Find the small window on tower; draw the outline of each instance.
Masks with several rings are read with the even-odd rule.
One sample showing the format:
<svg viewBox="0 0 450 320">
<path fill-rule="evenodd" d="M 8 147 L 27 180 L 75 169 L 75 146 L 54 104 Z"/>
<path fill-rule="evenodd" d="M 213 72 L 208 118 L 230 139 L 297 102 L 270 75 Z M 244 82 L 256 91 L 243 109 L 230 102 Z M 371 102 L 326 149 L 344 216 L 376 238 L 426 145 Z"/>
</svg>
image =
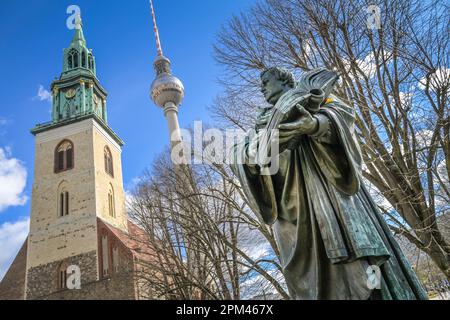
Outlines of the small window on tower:
<svg viewBox="0 0 450 320">
<path fill-rule="evenodd" d="M 60 203 L 59 208 L 59 214 L 61 217 L 64 216 L 64 207 L 65 209 L 64 203 L 65 199 L 63 191 L 62 193 L 61 191 L 59 199 Z"/>
<path fill-rule="evenodd" d="M 70 54 L 68 57 L 68 68 L 71 69 L 73 68 L 73 62 L 72 57 Z"/>
<path fill-rule="evenodd" d="M 67 288 L 67 263 L 64 262 L 60 264 L 57 271 L 57 289 L 62 290 Z"/>
<path fill-rule="evenodd" d="M 56 199 L 56 209 L 58 217 L 62 217 L 66 216 L 70 214 L 70 184 L 65 180 L 63 180 L 58 186 L 57 190 Z"/>
<path fill-rule="evenodd" d="M 63 140 L 57 147 L 55 151 L 55 173 L 56 173 L 74 168 L 74 150 L 73 145 L 70 141 L 66 140 Z"/>
<path fill-rule="evenodd" d="M 66 191 L 64 194 L 65 196 L 65 200 L 64 215 L 68 215 L 69 213 L 69 192 Z"/>
<path fill-rule="evenodd" d="M 102 273 L 103 277 L 108 277 L 109 275 L 109 251 L 108 238 L 105 232 L 102 236 Z"/>
<path fill-rule="evenodd" d="M 105 170 L 107 173 L 113 177 L 114 177 L 113 162 L 113 160 L 111 152 L 108 146 L 105 146 L 104 150 L 104 154 Z"/>
<path fill-rule="evenodd" d="M 78 51 L 75 49 L 71 49 L 67 55 L 68 63 L 68 69 L 77 68 L 79 64 L 79 60 Z"/>
<path fill-rule="evenodd" d="M 77 68 L 79 65 L 79 61 L 78 52 L 75 52 L 73 56 L 74 64 L 74 68 Z"/>
<path fill-rule="evenodd" d="M 111 185 L 108 194 L 108 211 L 110 216 L 115 218 L 116 216 L 115 211 L 114 194 L 112 187 Z"/>
<path fill-rule="evenodd" d="M 86 55 L 84 51 L 83 51 L 81 55 L 82 57 L 82 67 L 86 67 Z"/>
<path fill-rule="evenodd" d="M 69 214 L 69 192 L 67 191 L 61 191 L 58 198 L 59 203 L 58 207 L 59 213 L 60 218 Z"/>
<path fill-rule="evenodd" d="M 93 67 L 93 59 L 91 54 L 89 54 L 88 62 L 89 66 L 89 70 L 90 68 L 92 71 Z"/>
</svg>

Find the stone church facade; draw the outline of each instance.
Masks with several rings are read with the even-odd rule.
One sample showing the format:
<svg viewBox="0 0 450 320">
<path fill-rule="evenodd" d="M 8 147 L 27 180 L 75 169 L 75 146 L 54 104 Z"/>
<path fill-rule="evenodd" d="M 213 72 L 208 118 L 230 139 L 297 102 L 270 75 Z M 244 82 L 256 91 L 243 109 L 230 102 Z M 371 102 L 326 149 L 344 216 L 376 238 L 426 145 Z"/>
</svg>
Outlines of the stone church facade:
<svg viewBox="0 0 450 320">
<path fill-rule="evenodd" d="M 125 205 L 121 161 L 122 141 L 108 125 L 106 103 L 107 93 L 96 77 L 96 65 L 92 50 L 88 49 L 80 22 L 70 45 L 64 52 L 63 72 L 60 77 L 52 83 L 53 106 L 51 122 L 39 125 L 30 130 L 35 137 L 35 161 L 29 235 L 0 284 L 0 300 L 5 299 L 137 299 L 150 296 L 140 290 L 136 275 L 140 262 L 145 260 L 149 249 L 145 247 L 145 236 L 142 230 L 128 220 Z M 75 289 L 69 285 L 76 275 L 79 274 L 80 286 Z"/>
</svg>

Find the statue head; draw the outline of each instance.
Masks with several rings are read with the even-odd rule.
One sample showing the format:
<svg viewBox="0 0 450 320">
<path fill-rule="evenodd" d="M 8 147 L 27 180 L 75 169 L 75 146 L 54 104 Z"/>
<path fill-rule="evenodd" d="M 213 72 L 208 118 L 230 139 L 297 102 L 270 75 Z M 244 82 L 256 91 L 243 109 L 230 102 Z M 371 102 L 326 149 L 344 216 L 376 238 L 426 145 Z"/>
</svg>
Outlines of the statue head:
<svg viewBox="0 0 450 320">
<path fill-rule="evenodd" d="M 284 68 L 276 67 L 271 67 L 261 72 L 261 90 L 267 102 L 274 105 L 283 94 L 287 91 L 291 89 L 295 86 L 295 79 L 292 73 Z"/>
</svg>

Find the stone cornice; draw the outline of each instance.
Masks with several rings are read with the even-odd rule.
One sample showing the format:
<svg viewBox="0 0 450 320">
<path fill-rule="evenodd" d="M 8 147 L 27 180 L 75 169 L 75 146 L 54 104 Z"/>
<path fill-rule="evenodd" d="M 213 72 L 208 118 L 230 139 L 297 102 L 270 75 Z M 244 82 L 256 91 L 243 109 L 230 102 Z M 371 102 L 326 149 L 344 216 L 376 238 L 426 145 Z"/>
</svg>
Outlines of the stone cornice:
<svg viewBox="0 0 450 320">
<path fill-rule="evenodd" d="M 111 137 L 114 143 L 118 145 L 119 149 L 125 144 L 120 138 L 105 122 L 100 119 L 93 113 L 89 114 L 67 119 L 67 120 L 54 123 L 51 122 L 46 124 L 39 124 L 34 128 L 30 132 L 34 135 L 40 134 L 44 132 L 65 126 L 76 123 L 81 122 L 85 120 L 90 119 L 94 120 L 94 125 L 97 125 L 97 128 L 102 129 L 107 133 L 107 136 Z"/>
</svg>

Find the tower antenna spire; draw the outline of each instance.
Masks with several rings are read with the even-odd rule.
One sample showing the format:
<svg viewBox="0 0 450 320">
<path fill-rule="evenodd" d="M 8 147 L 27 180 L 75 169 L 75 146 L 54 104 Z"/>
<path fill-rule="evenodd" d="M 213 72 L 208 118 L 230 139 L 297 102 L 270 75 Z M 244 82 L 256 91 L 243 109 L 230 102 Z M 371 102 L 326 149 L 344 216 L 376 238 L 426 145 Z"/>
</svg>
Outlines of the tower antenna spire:
<svg viewBox="0 0 450 320">
<path fill-rule="evenodd" d="M 152 83 L 150 90 L 150 96 L 154 103 L 164 110 L 164 114 L 167 120 L 169 129 L 169 133 L 171 144 L 171 149 L 182 141 L 181 133 L 178 121 L 178 109 L 184 97 L 184 88 L 181 81 L 171 73 L 170 66 L 170 60 L 163 55 L 160 42 L 153 4 L 153 0 L 149 0 L 150 4 L 156 42 L 158 55 L 155 60 L 153 65 L 156 73 L 156 77 Z"/>
<path fill-rule="evenodd" d="M 162 57 L 163 55 L 163 54 L 159 37 L 158 27 L 157 26 L 155 13 L 152 0 L 149 0 L 150 4 L 151 11 L 153 24 L 153 27 L 156 41 L 157 51 L 158 56 Z"/>
</svg>

